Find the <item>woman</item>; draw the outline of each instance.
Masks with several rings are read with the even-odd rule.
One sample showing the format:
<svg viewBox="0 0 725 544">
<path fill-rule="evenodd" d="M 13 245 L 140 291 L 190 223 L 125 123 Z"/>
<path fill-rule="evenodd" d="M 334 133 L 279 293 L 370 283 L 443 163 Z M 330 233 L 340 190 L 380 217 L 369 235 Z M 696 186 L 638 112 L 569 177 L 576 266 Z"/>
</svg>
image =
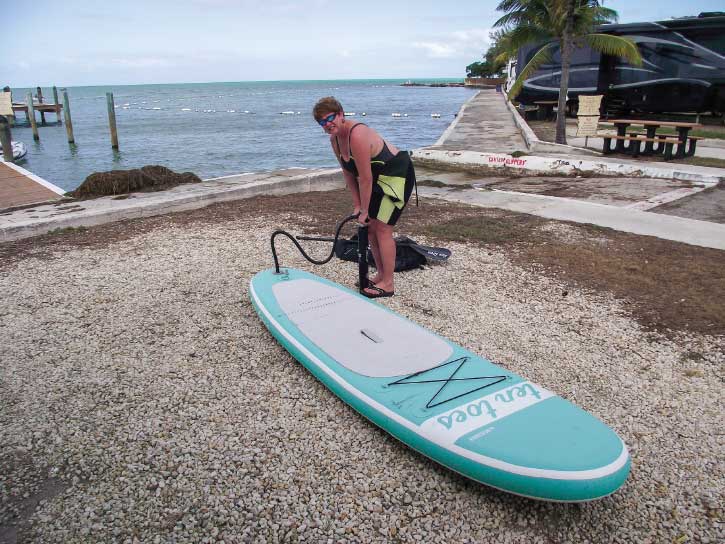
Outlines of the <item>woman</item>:
<svg viewBox="0 0 725 544">
<path fill-rule="evenodd" d="M 319 100 L 313 108 L 313 116 L 329 136 L 332 148 L 341 165 L 346 184 L 351 194 L 355 213 L 359 215 L 358 222 L 369 225 L 369 242 L 375 260 L 377 272 L 363 289 L 361 293 L 370 298 L 389 297 L 394 295 L 394 272 L 396 257 L 396 246 L 393 237 L 393 229 L 411 195 L 416 182 L 414 169 L 408 152 L 399 150 L 387 142 L 373 129 L 362 123 L 346 119 L 341 104 L 333 97 L 326 97 Z"/>
</svg>

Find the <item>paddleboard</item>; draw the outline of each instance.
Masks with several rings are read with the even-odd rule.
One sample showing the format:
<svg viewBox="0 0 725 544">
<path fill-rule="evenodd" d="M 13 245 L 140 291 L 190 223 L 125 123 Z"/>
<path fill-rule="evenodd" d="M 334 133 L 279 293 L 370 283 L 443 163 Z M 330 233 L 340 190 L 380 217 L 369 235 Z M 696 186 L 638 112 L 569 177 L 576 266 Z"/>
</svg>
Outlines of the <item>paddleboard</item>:
<svg viewBox="0 0 725 544">
<path fill-rule="evenodd" d="M 615 432 L 597 418 L 550 391 L 495 364 L 418 325 L 387 308 L 329 280 L 301 270 L 282 268 L 278 274 L 272 269 L 255 274 L 250 283 L 250 298 L 259 316 L 276 339 L 317 378 L 354 409 L 410 447 L 450 469 L 476 481 L 515 494 L 548 501 L 579 502 L 601 498 L 614 492 L 625 482 L 631 466 L 627 447 Z"/>
</svg>

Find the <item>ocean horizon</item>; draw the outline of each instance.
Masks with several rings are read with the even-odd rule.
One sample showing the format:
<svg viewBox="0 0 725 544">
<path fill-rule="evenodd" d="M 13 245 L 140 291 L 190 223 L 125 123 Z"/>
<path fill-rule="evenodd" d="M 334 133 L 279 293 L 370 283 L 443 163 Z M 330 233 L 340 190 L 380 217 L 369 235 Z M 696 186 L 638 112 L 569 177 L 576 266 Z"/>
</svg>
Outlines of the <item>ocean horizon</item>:
<svg viewBox="0 0 725 544">
<path fill-rule="evenodd" d="M 67 88 L 76 145 L 68 145 L 65 126 L 57 124 L 55 113 L 45 113 L 47 125 L 39 127 L 40 142 L 33 141 L 31 129 L 21 112 L 12 130 L 13 140 L 25 142 L 29 154 L 19 165 L 66 190 L 74 190 L 90 173 L 137 168 L 152 164 L 165 166 L 177 172 L 192 172 L 204 179 L 248 172 L 266 171 L 294 167 L 316 168 L 337 166 L 326 136 L 311 116 L 312 106 L 320 97 L 334 95 L 351 117 L 369 124 L 389 141 L 402 149 L 412 149 L 433 144 L 448 126 L 462 105 L 476 91 L 461 87 L 404 86 L 407 82 L 425 84 L 462 82 L 462 78 L 403 78 L 399 79 L 309 80 L 121 85 L 99 85 Z M 119 144 L 118 152 L 111 148 L 106 98 L 106 92 L 113 92 Z M 13 88 L 13 101 L 24 102 L 28 92 L 35 94 L 35 89 Z M 53 102 L 52 88 L 42 87 L 44 102 Z"/>
</svg>

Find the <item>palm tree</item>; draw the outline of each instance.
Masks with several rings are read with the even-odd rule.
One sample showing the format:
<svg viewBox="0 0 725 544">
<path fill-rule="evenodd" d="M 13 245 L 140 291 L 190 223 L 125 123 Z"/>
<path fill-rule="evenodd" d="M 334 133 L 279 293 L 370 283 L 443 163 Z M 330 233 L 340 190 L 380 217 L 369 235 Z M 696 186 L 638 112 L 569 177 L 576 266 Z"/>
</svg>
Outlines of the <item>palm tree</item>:
<svg viewBox="0 0 725 544">
<path fill-rule="evenodd" d="M 508 94 L 509 99 L 515 98 L 522 89 L 524 81 L 542 65 L 550 61 L 553 49 L 558 45 L 561 55 L 561 79 L 556 126 L 556 143 L 566 144 L 566 125 L 565 114 L 572 49 L 586 45 L 603 54 L 621 57 L 636 66 L 642 65 L 642 59 L 636 44 L 628 38 L 593 32 L 598 25 L 618 21 L 617 11 L 603 7 L 598 0 L 502 0 L 496 10 L 507 12 L 493 25 L 505 29 L 508 55 L 513 56 L 520 47 L 534 43 L 544 43 L 519 74 Z"/>
</svg>

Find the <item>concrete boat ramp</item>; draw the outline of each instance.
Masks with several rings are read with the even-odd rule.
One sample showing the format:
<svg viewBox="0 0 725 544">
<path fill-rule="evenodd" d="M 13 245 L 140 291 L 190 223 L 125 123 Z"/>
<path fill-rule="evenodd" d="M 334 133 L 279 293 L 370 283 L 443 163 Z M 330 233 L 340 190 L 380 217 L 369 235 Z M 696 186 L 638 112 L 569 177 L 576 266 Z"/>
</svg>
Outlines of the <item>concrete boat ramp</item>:
<svg viewBox="0 0 725 544">
<path fill-rule="evenodd" d="M 502 208 L 559 220 L 588 223 L 643 235 L 654 236 L 700 246 L 725 249 L 725 170 L 670 163 L 663 163 L 604 158 L 589 150 L 541 142 L 500 93 L 483 90 L 468 101 L 435 145 L 413 151 L 422 195 L 467 203 L 478 206 Z M 125 219 L 155 215 L 203 207 L 216 202 L 249 198 L 254 196 L 325 190 L 345 187 L 339 169 L 308 169 L 293 168 L 274 172 L 242 174 L 206 180 L 201 183 L 183 185 L 162 192 L 142 193 L 77 201 L 70 199 L 12 209 L 0 202 L 0 242 L 39 235 L 56 229 L 94 225 Z"/>
</svg>

